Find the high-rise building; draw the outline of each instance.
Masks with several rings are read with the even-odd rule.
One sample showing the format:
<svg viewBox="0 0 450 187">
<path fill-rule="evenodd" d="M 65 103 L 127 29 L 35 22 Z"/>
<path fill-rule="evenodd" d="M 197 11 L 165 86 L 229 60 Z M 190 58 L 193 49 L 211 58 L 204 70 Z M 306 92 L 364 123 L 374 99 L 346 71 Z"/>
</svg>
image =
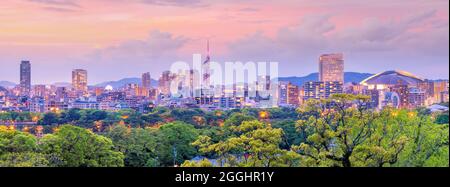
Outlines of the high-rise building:
<svg viewBox="0 0 450 187">
<path fill-rule="evenodd" d="M 299 87 L 290 83 L 289 83 L 287 87 L 287 104 L 295 106 L 298 106 L 300 104 L 299 95 L 300 94 Z"/>
<path fill-rule="evenodd" d="M 88 75 L 86 70 L 80 69 L 76 69 L 72 71 L 72 84 L 73 88 L 76 92 L 83 93 L 87 93 L 88 89 L 87 82 L 88 84 Z"/>
<path fill-rule="evenodd" d="M 342 82 L 339 82 L 336 81 L 332 82 L 306 82 L 304 85 L 304 100 L 313 99 L 325 99 L 330 97 L 330 95 L 343 93 L 343 86 Z"/>
<path fill-rule="evenodd" d="M 142 77 L 142 88 L 147 90 L 151 88 L 151 77 L 149 72 L 147 72 L 143 74 Z"/>
<path fill-rule="evenodd" d="M 343 54 L 338 53 L 340 54 L 325 54 L 320 56 L 319 61 L 319 81 L 324 82 L 339 82 L 344 83 L 344 63 Z"/>
<path fill-rule="evenodd" d="M 28 96 L 30 95 L 31 87 L 31 65 L 29 61 L 22 61 L 20 65 L 20 91 L 21 95 Z"/>
<path fill-rule="evenodd" d="M 35 85 L 34 88 L 33 95 L 38 97 L 42 97 L 42 98 L 46 96 L 47 90 L 46 86 L 44 85 Z"/>
<path fill-rule="evenodd" d="M 278 97 L 278 105 L 283 106 L 283 105 L 287 105 L 288 101 L 288 87 L 289 83 L 287 82 L 281 81 L 279 82 Z"/>
<path fill-rule="evenodd" d="M 426 79 L 422 82 L 420 82 L 417 84 L 417 88 L 418 88 L 423 91 L 425 92 L 426 97 L 434 97 L 434 82 L 435 81 Z"/>
<path fill-rule="evenodd" d="M 205 60 L 202 65 L 203 76 L 202 85 L 202 96 L 207 95 L 208 95 L 208 89 L 210 89 L 211 74 L 210 65 L 211 61 L 210 50 L 209 39 L 207 42 L 207 55 Z M 205 91 L 205 92 L 203 91 L 204 89 Z"/>
<path fill-rule="evenodd" d="M 443 81 L 438 81 L 434 82 L 434 98 L 436 103 L 438 103 L 448 101 L 449 82 L 448 80 L 441 80 Z"/>
<path fill-rule="evenodd" d="M 151 77 L 149 72 L 147 72 L 142 74 L 142 86 L 140 87 L 140 91 L 139 95 L 142 96 L 148 97 L 149 95 L 149 91 L 151 88 Z"/>
<path fill-rule="evenodd" d="M 170 86 L 172 81 L 175 77 L 176 76 L 169 71 L 164 71 L 159 80 L 159 89 L 161 94 L 165 95 L 169 95 L 170 93 Z"/>
</svg>

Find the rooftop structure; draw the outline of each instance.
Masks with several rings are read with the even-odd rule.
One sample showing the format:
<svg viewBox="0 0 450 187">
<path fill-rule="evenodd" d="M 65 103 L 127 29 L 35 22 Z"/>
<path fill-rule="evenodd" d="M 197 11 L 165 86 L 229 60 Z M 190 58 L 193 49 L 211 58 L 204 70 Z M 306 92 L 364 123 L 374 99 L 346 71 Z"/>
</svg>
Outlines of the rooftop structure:
<svg viewBox="0 0 450 187">
<path fill-rule="evenodd" d="M 399 84 L 404 85 L 416 85 L 419 83 L 423 82 L 424 80 L 408 72 L 391 70 L 392 71 L 386 71 L 372 76 L 366 79 L 361 82 L 362 85 L 395 85 Z"/>
</svg>

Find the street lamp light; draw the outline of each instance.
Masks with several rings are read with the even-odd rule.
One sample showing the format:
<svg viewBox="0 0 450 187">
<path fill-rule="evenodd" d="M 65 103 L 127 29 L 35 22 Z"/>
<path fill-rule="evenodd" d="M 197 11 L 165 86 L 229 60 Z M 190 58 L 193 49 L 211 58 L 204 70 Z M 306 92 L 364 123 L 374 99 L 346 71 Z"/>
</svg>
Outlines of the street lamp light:
<svg viewBox="0 0 450 187">
<path fill-rule="evenodd" d="M 269 117 L 269 113 L 266 111 L 262 111 L 259 113 L 259 117 L 262 119 L 268 119 Z"/>
</svg>

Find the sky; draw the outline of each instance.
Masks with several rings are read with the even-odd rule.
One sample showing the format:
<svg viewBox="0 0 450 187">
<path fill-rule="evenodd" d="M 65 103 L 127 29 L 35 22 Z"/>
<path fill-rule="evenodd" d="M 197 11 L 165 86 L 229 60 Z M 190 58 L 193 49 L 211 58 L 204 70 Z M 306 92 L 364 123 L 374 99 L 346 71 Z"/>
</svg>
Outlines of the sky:
<svg viewBox="0 0 450 187">
<path fill-rule="evenodd" d="M 169 69 L 171 64 L 176 61 L 192 62 L 192 55 L 195 53 L 206 54 L 206 41 L 210 40 L 212 61 L 220 62 L 274 61 L 279 62 L 279 76 L 304 76 L 318 71 L 318 58 L 321 54 L 332 53 L 343 53 L 345 60 L 345 71 L 352 72 L 377 73 L 388 70 L 402 70 L 410 72 L 420 77 L 432 79 L 449 79 L 449 0 L 443 0 L 252 0 L 54 0 L 1 0 L 0 5 L 0 80 L 19 82 L 19 65 L 21 60 L 30 60 L 32 64 L 32 84 L 44 84 L 58 82 L 70 82 L 72 69 L 82 68 L 89 71 L 89 85 L 129 77 L 138 77 L 144 72 L 150 72 L 153 78 L 158 78 L 162 71 Z"/>
</svg>

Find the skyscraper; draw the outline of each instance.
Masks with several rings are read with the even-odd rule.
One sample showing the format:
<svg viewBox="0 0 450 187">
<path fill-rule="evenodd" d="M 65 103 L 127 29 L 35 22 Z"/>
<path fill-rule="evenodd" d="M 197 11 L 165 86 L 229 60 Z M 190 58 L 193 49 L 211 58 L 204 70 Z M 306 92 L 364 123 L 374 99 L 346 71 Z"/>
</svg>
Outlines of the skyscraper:
<svg viewBox="0 0 450 187">
<path fill-rule="evenodd" d="M 147 90 L 151 88 L 151 76 L 149 72 L 145 72 L 147 73 L 142 74 L 142 88 L 146 90 Z"/>
<path fill-rule="evenodd" d="M 88 91 L 87 82 L 88 82 L 87 71 L 82 69 L 76 69 L 72 71 L 72 83 L 73 89 L 77 92 L 81 93 L 85 93 Z"/>
<path fill-rule="evenodd" d="M 170 94 L 170 89 L 171 81 L 174 80 L 175 76 L 169 71 L 164 71 L 161 76 L 159 80 L 159 89 L 161 94 L 168 95 Z"/>
<path fill-rule="evenodd" d="M 339 53 L 337 54 L 325 54 L 320 56 L 319 61 L 319 81 L 322 82 L 340 82 L 344 83 L 344 65 L 343 54 Z"/>
<path fill-rule="evenodd" d="M 31 65 L 29 61 L 22 61 L 20 65 L 20 87 L 21 95 L 28 96 L 30 95 L 31 87 Z"/>
</svg>

